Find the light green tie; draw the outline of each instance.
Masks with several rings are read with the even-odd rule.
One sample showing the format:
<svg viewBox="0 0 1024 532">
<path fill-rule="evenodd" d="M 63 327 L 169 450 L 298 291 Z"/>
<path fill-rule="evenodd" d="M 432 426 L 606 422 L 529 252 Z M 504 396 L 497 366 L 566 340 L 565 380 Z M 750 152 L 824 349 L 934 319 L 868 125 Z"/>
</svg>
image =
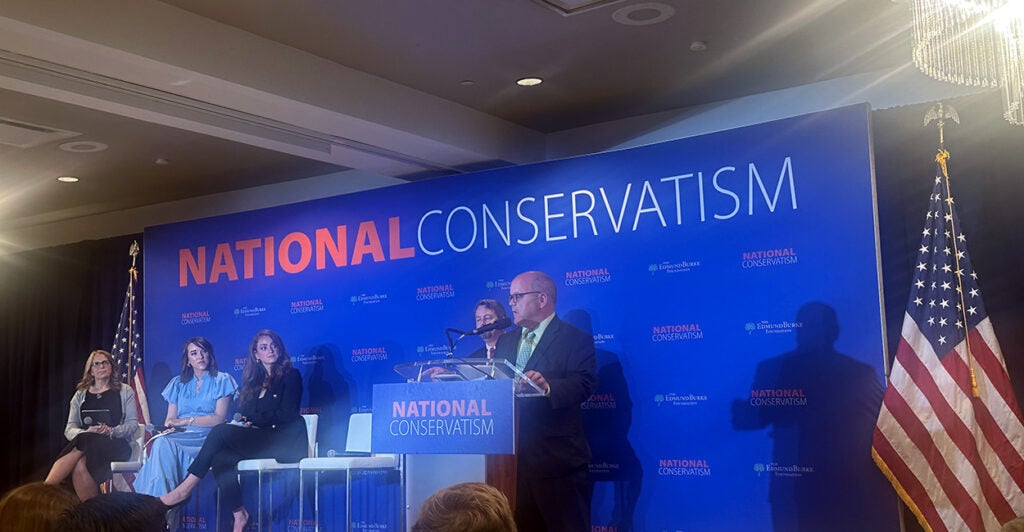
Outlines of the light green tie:
<svg viewBox="0 0 1024 532">
<path fill-rule="evenodd" d="M 532 354 L 534 347 L 534 341 L 537 334 L 533 331 L 529 331 L 524 337 L 518 351 L 516 363 L 518 369 L 522 371 Z"/>
</svg>

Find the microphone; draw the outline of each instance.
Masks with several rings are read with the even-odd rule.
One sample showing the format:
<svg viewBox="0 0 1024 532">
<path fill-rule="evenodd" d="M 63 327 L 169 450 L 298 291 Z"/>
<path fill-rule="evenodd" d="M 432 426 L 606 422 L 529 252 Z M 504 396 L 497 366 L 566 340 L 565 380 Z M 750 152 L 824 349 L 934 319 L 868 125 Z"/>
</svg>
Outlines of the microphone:
<svg viewBox="0 0 1024 532">
<path fill-rule="evenodd" d="M 478 335 L 498 329 L 506 329 L 512 325 L 512 320 L 506 317 L 494 322 L 477 328 L 467 333 L 469 335 Z"/>
<path fill-rule="evenodd" d="M 163 432 L 169 429 L 175 432 L 183 432 L 186 430 L 182 427 L 162 426 L 160 425 L 146 424 L 144 429 L 148 432 Z"/>
</svg>

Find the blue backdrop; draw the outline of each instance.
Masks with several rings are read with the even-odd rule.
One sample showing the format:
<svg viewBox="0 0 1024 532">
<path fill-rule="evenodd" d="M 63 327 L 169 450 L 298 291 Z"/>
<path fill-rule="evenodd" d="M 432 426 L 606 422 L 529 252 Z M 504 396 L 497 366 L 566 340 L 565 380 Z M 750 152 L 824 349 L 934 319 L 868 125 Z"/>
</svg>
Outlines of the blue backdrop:
<svg viewBox="0 0 1024 532">
<path fill-rule="evenodd" d="M 444 178 L 226 216 L 147 228 L 144 249 L 146 369 L 154 419 L 166 412 L 157 394 L 179 369 L 182 342 L 196 334 L 212 339 L 221 368 L 240 376 L 251 334 L 264 327 L 279 331 L 305 383 L 304 412 L 320 413 L 320 452 L 343 449 L 348 413 L 371 410 L 374 383 L 400 382 L 393 365 L 445 355 L 444 327 L 472 328 L 474 303 L 482 298 L 506 299 L 511 278 L 523 270 L 540 269 L 559 283 L 558 315 L 595 336 L 600 385 L 584 407 L 593 452 L 594 530 L 737 530 L 806 529 L 897 530 L 896 499 L 870 461 L 870 434 L 881 397 L 884 341 L 868 108 L 862 105 L 628 150 Z M 455 355 L 467 355 L 481 344 L 474 338 L 459 344 Z M 368 527 L 393 525 L 361 520 Z"/>
</svg>

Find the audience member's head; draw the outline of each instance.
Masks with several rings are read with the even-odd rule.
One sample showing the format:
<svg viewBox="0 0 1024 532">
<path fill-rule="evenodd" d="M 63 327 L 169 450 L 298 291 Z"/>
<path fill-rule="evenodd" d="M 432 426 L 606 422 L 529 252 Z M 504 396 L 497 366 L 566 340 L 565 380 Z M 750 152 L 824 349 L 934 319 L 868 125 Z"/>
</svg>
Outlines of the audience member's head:
<svg viewBox="0 0 1024 532">
<path fill-rule="evenodd" d="M 0 500 L 0 528 L 28 532 L 56 532 L 58 519 L 63 512 L 75 506 L 79 502 L 75 495 L 60 486 L 35 482 L 12 489 Z"/>
<path fill-rule="evenodd" d="M 1000 532 L 1024 532 L 1024 517 L 1018 517 L 1004 524 L 1000 530 Z"/>
<path fill-rule="evenodd" d="M 165 516 L 168 509 L 158 498 L 144 494 L 124 492 L 112 492 L 94 497 L 64 512 L 59 523 L 62 532 L 161 532 L 166 530 Z"/>
<path fill-rule="evenodd" d="M 472 482 L 459 484 L 439 490 L 429 497 L 422 505 L 418 519 L 412 527 L 412 532 L 515 532 L 516 528 L 508 500 L 500 491 L 490 485 Z"/>
</svg>

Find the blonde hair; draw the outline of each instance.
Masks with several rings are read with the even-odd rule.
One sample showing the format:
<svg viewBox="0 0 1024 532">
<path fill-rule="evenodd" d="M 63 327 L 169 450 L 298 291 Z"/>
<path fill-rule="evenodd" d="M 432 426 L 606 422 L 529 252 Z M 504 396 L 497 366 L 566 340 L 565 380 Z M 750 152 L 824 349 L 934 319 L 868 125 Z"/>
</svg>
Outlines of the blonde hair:
<svg viewBox="0 0 1024 532">
<path fill-rule="evenodd" d="M 516 532 L 516 527 L 508 500 L 499 490 L 487 484 L 472 482 L 458 484 L 439 490 L 429 497 L 422 505 L 418 519 L 411 529 L 414 532 Z"/>
<path fill-rule="evenodd" d="M 93 350 L 90 354 L 85 363 L 82 379 L 76 385 L 77 390 L 86 390 L 95 383 L 95 379 L 91 372 L 92 366 L 96 356 L 99 355 L 105 356 L 111 365 L 111 375 L 109 385 L 112 390 L 120 390 L 121 386 L 120 374 L 118 365 L 115 359 L 108 351 L 102 350 Z"/>
</svg>

